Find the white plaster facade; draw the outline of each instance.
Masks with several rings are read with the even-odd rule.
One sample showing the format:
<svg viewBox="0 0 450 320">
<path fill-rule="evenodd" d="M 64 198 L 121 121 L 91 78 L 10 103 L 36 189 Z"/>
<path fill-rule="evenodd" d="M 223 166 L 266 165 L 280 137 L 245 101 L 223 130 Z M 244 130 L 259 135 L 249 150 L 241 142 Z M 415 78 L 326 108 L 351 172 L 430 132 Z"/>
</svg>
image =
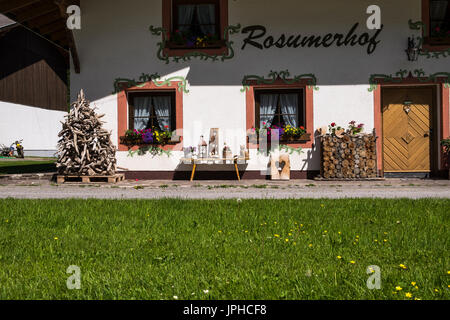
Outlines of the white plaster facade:
<svg viewBox="0 0 450 320">
<path fill-rule="evenodd" d="M 99 113 L 105 113 L 106 126 L 113 132 L 113 141 L 117 143 L 117 97 L 112 93 L 114 80 L 120 77 L 136 79 L 143 73 L 157 73 L 164 77 L 170 74 L 182 74 L 187 78 L 189 92 L 183 95 L 183 132 L 184 146 L 195 145 L 201 134 L 209 136 L 209 128 L 220 128 L 222 132 L 221 143 L 225 140 L 231 147 L 234 154 L 239 153 L 239 145 L 245 144 L 246 116 L 246 94 L 241 92 L 242 80 L 245 75 L 267 76 L 270 71 L 289 70 L 292 76 L 311 72 L 317 77 L 319 90 L 314 92 L 314 129 L 335 122 L 344 126 L 351 120 L 364 123 L 368 132 L 374 128 L 374 93 L 368 91 L 370 74 L 392 74 L 402 69 L 409 70 L 422 69 L 428 74 L 450 71 L 450 58 L 428 59 L 421 56 L 417 62 L 408 62 L 405 52 L 408 36 L 418 33 L 409 29 L 408 20 L 421 21 L 421 0 L 350 0 L 346 1 L 324 0 L 309 2 L 294 0 L 229 0 L 228 25 L 264 25 L 267 29 L 267 35 L 272 35 L 276 38 L 282 34 L 322 35 L 328 33 L 346 33 L 355 23 L 359 22 L 358 34 L 375 31 L 366 29 L 367 7 L 374 4 L 380 6 L 384 28 L 379 36 L 380 42 L 373 54 L 368 55 L 365 47 L 293 48 L 273 48 L 261 50 L 251 46 L 241 50 L 246 35 L 239 33 L 231 36 L 235 50 L 235 58 L 221 62 L 202 61 L 197 59 L 185 62 L 167 64 L 156 58 L 157 44 L 162 38 L 149 33 L 149 25 L 162 26 L 162 0 L 133 0 L 127 1 L 81 0 L 82 29 L 74 32 L 81 64 L 81 74 L 71 73 L 71 87 L 72 99 L 76 99 L 76 94 L 82 87 L 89 98 L 99 109 Z M 168 159 L 165 155 L 154 158 L 148 155 L 140 157 L 128 157 L 126 152 L 118 152 L 118 165 L 129 170 L 144 171 L 174 171 L 179 165 L 180 151 Z M 318 170 L 320 158 L 316 150 L 305 149 L 305 154 L 293 158 L 292 170 Z M 258 162 L 254 153 L 247 170 L 260 170 L 262 162 Z"/>
</svg>

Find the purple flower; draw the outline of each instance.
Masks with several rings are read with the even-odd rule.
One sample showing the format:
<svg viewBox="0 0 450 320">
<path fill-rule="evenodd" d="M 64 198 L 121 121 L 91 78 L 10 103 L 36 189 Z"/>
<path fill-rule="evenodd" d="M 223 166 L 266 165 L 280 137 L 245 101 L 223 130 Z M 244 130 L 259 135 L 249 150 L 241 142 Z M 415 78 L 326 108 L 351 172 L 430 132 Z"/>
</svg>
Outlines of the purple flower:
<svg viewBox="0 0 450 320">
<path fill-rule="evenodd" d="M 143 136 L 143 142 L 146 143 L 152 143 L 153 141 L 153 134 L 150 132 L 146 132 Z"/>
</svg>

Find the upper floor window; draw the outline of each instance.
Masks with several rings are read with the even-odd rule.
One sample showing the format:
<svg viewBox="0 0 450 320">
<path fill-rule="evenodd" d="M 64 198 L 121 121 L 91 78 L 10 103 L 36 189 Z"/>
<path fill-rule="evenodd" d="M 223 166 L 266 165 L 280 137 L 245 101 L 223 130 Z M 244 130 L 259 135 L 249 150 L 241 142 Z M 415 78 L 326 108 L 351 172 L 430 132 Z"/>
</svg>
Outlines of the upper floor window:
<svg viewBox="0 0 450 320">
<path fill-rule="evenodd" d="M 303 89 L 281 89 L 279 90 L 257 90 L 255 93 L 255 120 L 257 126 L 261 127 L 284 127 L 288 125 L 295 127 L 305 126 L 304 102 Z"/>
<path fill-rule="evenodd" d="M 172 13 L 173 17 L 171 39 L 172 45 L 189 48 L 196 47 L 210 47 L 218 44 L 221 39 L 220 0 L 173 0 Z"/>
<path fill-rule="evenodd" d="M 429 0 L 429 35 L 431 43 L 450 43 L 450 0 Z"/>
<path fill-rule="evenodd" d="M 155 129 L 159 131 L 172 131 L 176 129 L 175 118 L 175 96 L 173 93 L 165 92 L 144 92 L 140 93 L 129 93 L 129 130 L 137 129 L 135 130 Z"/>
</svg>

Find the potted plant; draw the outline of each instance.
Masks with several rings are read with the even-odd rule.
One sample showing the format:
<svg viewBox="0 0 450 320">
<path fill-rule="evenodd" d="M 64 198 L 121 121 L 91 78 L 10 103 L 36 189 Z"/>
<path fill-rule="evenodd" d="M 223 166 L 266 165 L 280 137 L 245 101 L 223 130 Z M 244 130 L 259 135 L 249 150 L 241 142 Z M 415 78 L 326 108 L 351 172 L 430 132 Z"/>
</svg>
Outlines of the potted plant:
<svg viewBox="0 0 450 320">
<path fill-rule="evenodd" d="M 364 125 L 365 124 L 361 123 L 357 125 L 356 126 L 356 121 L 350 121 L 349 124 L 348 128 L 347 133 L 351 135 L 356 135 L 363 132 L 364 130 Z"/>
</svg>

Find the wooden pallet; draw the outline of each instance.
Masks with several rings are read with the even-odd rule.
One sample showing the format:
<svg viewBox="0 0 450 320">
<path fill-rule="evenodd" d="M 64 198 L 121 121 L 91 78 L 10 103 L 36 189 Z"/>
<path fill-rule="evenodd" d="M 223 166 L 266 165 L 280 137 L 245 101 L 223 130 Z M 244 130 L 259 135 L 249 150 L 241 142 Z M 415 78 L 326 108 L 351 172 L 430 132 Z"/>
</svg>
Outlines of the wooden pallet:
<svg viewBox="0 0 450 320">
<path fill-rule="evenodd" d="M 114 174 L 116 175 L 108 176 L 87 176 L 65 175 L 67 176 L 59 175 L 57 177 L 57 183 L 59 184 L 68 182 L 95 183 L 100 183 L 98 182 L 107 183 L 115 183 L 126 180 L 125 179 L 125 175 L 123 174 Z"/>
</svg>

